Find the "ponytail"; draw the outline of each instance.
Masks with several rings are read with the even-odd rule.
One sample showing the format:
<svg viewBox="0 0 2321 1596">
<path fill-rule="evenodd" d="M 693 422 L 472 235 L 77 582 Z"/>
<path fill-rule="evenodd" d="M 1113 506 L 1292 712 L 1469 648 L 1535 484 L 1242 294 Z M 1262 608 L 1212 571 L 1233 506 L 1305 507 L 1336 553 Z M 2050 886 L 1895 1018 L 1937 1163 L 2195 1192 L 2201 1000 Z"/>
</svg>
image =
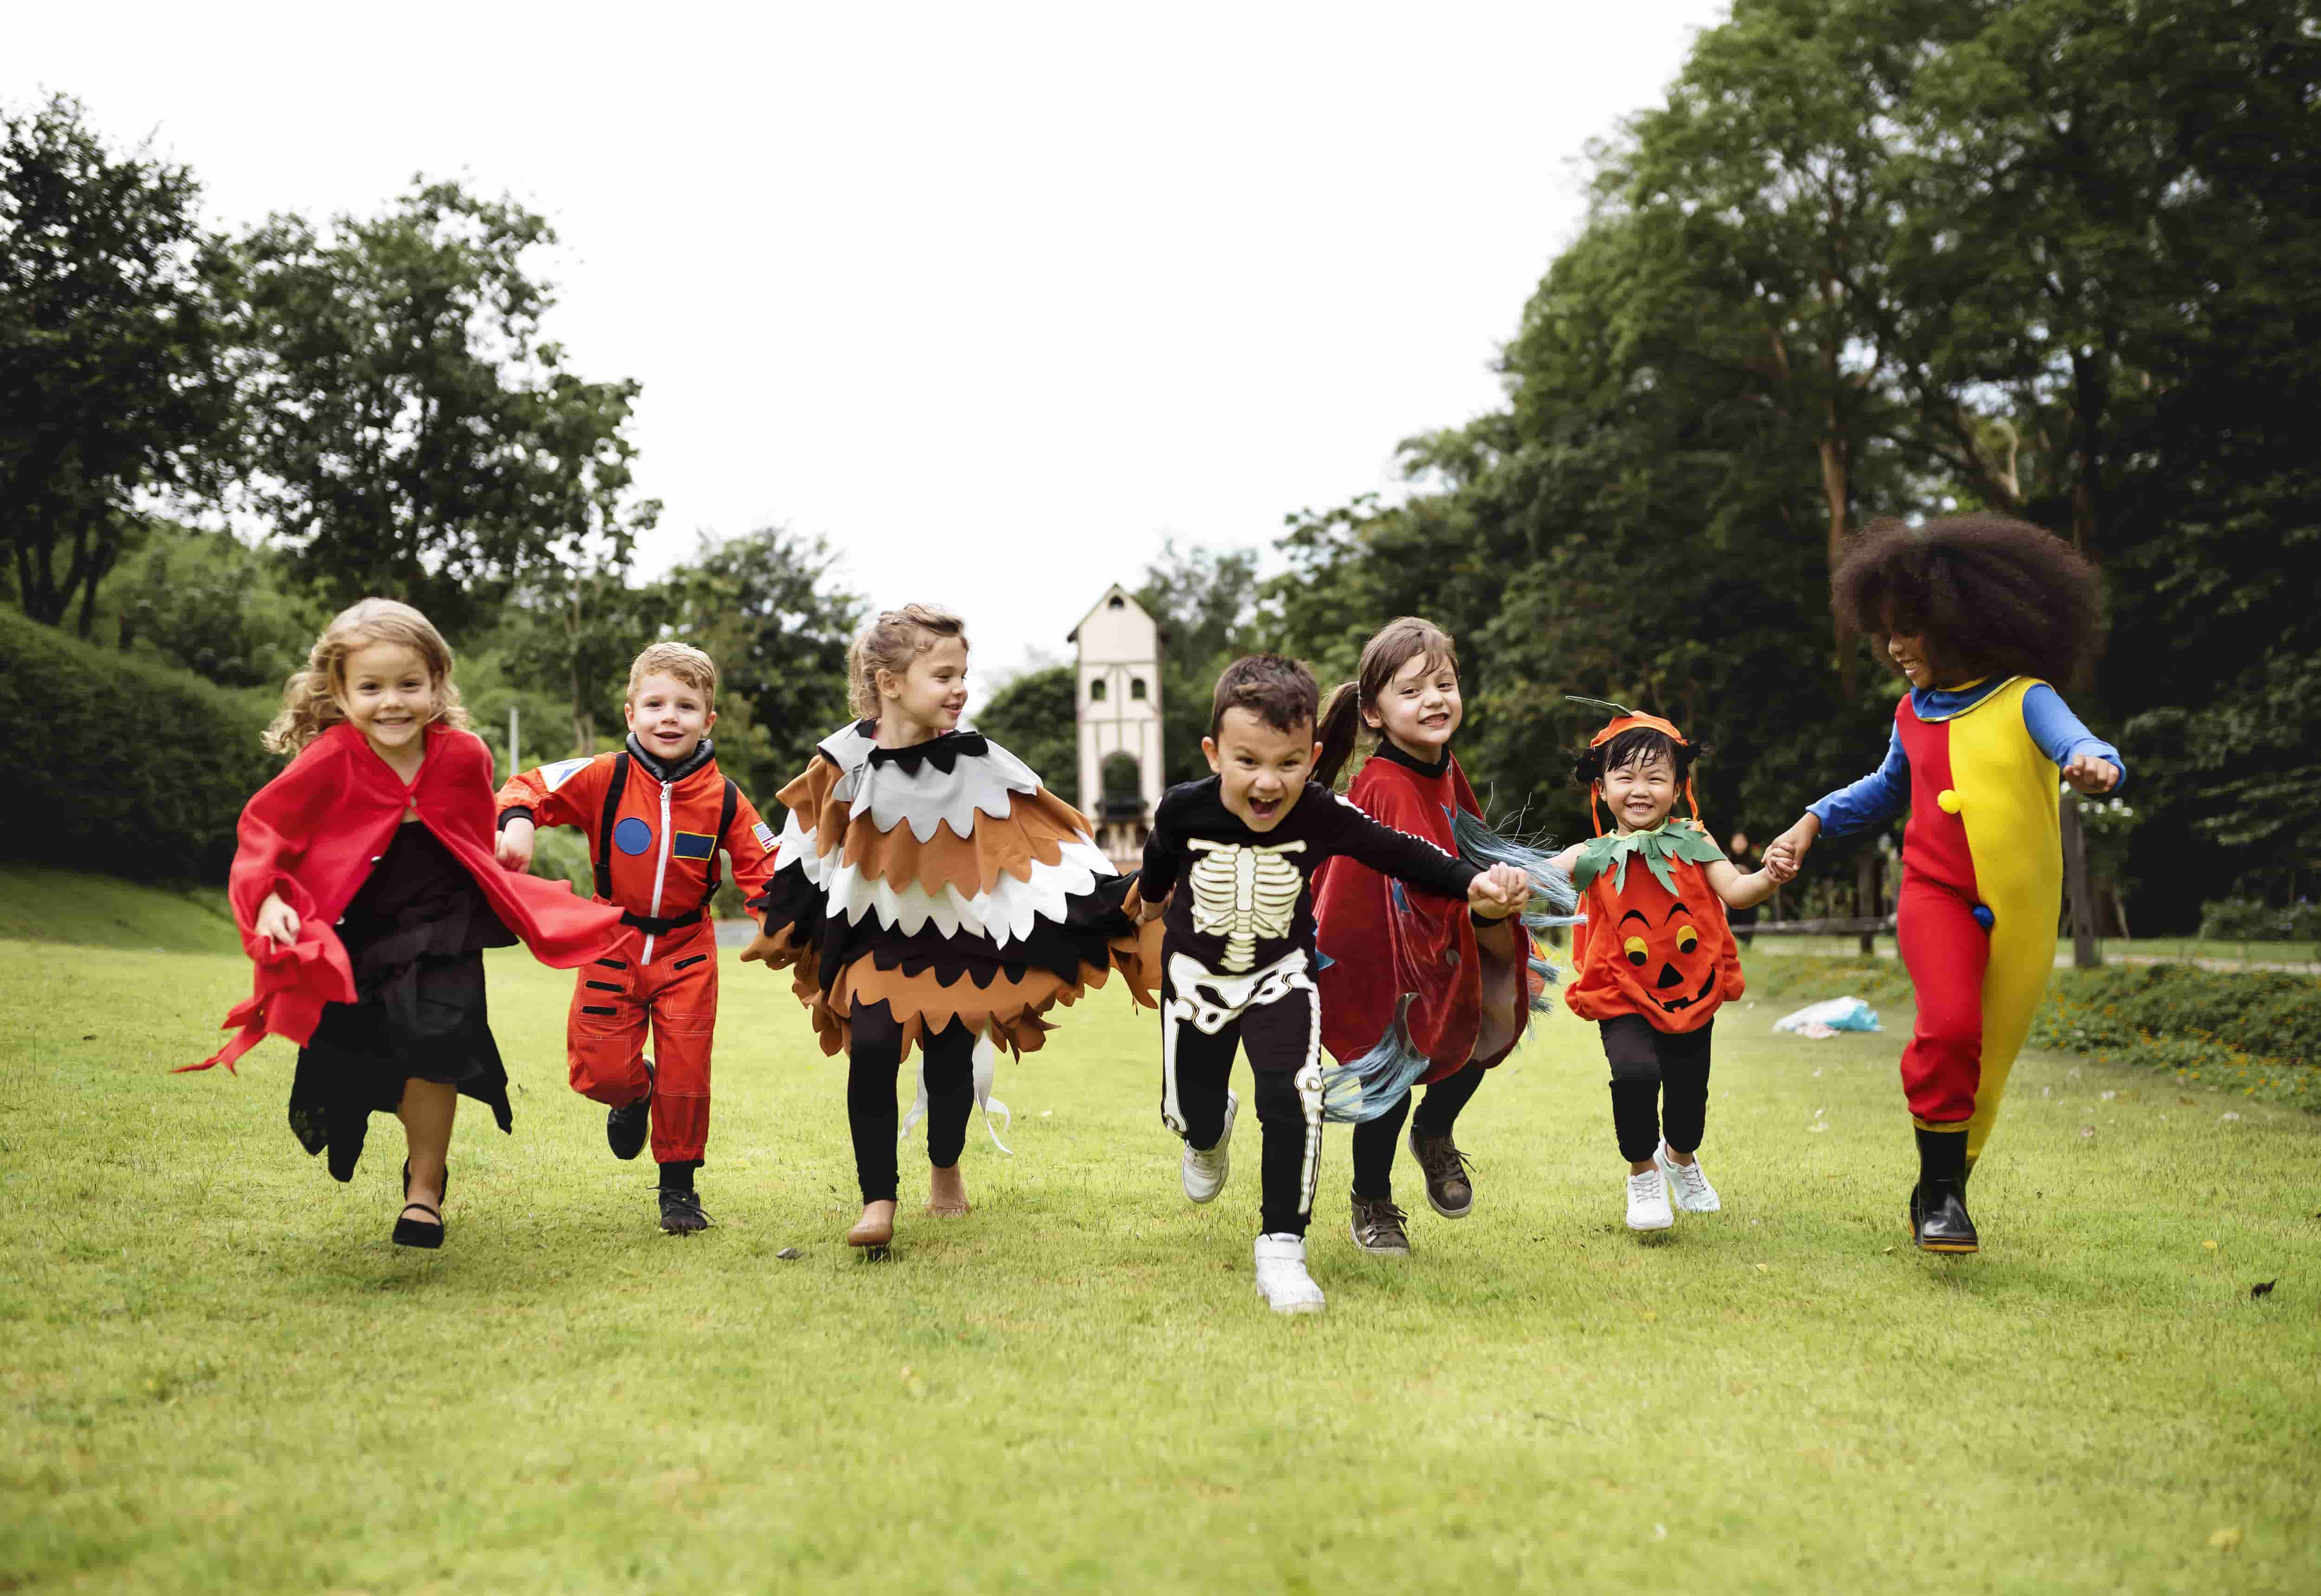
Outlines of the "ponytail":
<svg viewBox="0 0 2321 1596">
<path fill-rule="evenodd" d="M 1309 780 L 1333 789 L 1352 753 L 1361 723 L 1360 682 L 1348 681 L 1335 688 L 1325 700 L 1316 725 L 1316 740 L 1321 749 Z"/>
</svg>

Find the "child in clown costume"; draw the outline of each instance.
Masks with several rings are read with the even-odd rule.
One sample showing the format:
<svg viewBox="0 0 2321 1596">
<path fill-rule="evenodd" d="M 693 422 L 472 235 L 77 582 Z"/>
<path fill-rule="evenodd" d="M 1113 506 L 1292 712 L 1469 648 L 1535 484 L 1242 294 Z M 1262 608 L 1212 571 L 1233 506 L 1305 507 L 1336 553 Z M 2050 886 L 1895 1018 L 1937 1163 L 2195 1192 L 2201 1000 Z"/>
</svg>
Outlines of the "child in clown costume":
<svg viewBox="0 0 2321 1596">
<path fill-rule="evenodd" d="M 1573 980 L 1564 994 L 1574 1014 L 1598 1023 L 1611 1074 L 1610 1087 L 1618 1148 L 1628 1163 L 1625 1223 L 1639 1233 L 1669 1229 L 1675 1207 L 1691 1212 L 1717 1212 L 1722 1203 L 1695 1154 L 1705 1130 L 1713 1018 L 1721 1003 L 1742 995 L 1743 980 L 1725 909 L 1759 904 L 1794 872 L 1783 860 L 1745 876 L 1723 856 L 1699 823 L 1689 779 L 1698 751 L 1665 719 L 1609 706 L 1617 711 L 1575 762 L 1575 778 L 1589 787 L 1591 818 L 1600 798 L 1613 816 L 1615 830 L 1562 852 L 1555 861 L 1579 892 L 1584 922 L 1572 932 Z M 1670 819 L 1679 791 L 1693 812 L 1687 822 Z"/>
<path fill-rule="evenodd" d="M 1833 573 L 1833 608 L 1847 625 L 1884 640 L 1888 655 L 1908 681 L 1884 762 L 1873 774 L 1825 797 L 1767 850 L 1794 868 L 1820 834 L 1844 835 L 1887 824 L 1907 812 L 1897 937 L 1917 994 L 1916 1024 L 1900 1064 L 1921 1162 L 1908 1211 L 1915 1244 L 1928 1252 L 1972 1253 L 1980 1246 L 1964 1193 L 2052 965 L 2062 891 L 2058 776 L 2082 793 L 2112 792 L 2125 778 L 2121 756 L 2071 714 L 2050 681 L 2069 680 L 2089 658 L 2100 632 L 2095 571 L 2052 534 L 2000 516 L 1971 515 L 1866 529 Z"/>
<path fill-rule="evenodd" d="M 1352 1237 L 1370 1254 L 1408 1255 L 1407 1218 L 1393 1199 L 1391 1170 L 1405 1121 L 1431 1208 L 1445 1218 L 1464 1218 L 1476 1200 L 1470 1164 L 1452 1140 L 1453 1125 L 1491 1070 L 1514 1052 L 1552 977 L 1525 929 L 1571 922 L 1561 913 L 1485 918 L 1456 900 L 1415 892 L 1352 856 L 1333 858 L 1315 872 L 1323 1044 L 1363 1086 L 1364 1108 L 1352 1133 Z M 1491 833 L 1451 745 L 1464 716 L 1453 639 L 1429 621 L 1406 616 L 1387 624 L 1364 646 L 1355 678 L 1331 693 L 1317 731 L 1322 749 L 1311 780 L 1332 786 L 1366 727 L 1378 742 L 1347 791 L 1346 800 L 1372 818 L 1477 864 L 1515 863 L 1533 877 L 1534 908 L 1568 912 L 1573 905 L 1568 880 L 1546 869 L 1546 857 Z M 1426 1088 L 1413 1114 L 1415 1086 Z"/>
<path fill-rule="evenodd" d="M 742 959 L 788 968 L 826 1053 L 848 1054 L 847 1106 L 863 1210 L 847 1242 L 880 1256 L 892 1240 L 897 1198 L 897 1071 L 915 1049 L 921 1054 L 931 1170 L 929 1214 L 953 1217 L 969 1211 L 959 1160 L 978 1090 L 977 1052 L 987 1043 L 1019 1053 L 1039 1049 L 1051 1023 L 1041 1017 L 1122 970 L 1138 1000 L 1152 1007 L 1150 976 L 1160 931 L 1141 931 L 1133 877 L 1121 877 L 1093 842 L 1086 819 L 1051 794 L 1020 760 L 959 723 L 966 704 L 968 645 L 964 622 L 936 607 L 915 604 L 878 615 L 857 637 L 850 652 L 850 696 L 859 720 L 823 740 L 809 768 L 778 795 L 787 811 L 769 884 L 750 905 L 763 928 Z"/>
</svg>

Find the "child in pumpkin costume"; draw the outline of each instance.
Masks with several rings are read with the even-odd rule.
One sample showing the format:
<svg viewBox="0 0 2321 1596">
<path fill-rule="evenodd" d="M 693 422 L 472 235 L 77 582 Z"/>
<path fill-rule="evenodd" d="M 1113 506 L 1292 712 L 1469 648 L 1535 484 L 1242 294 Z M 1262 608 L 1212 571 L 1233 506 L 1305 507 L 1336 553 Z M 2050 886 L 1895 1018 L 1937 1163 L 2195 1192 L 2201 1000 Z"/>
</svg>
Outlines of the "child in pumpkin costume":
<svg viewBox="0 0 2321 1596">
<path fill-rule="evenodd" d="M 1565 998 L 1575 1015 L 1598 1022 L 1611 1073 L 1610 1089 L 1619 1149 L 1627 1162 L 1626 1224 L 1637 1232 L 1669 1229 L 1675 1207 L 1692 1212 L 1716 1212 L 1722 1203 L 1694 1155 L 1704 1134 L 1714 1014 L 1722 1003 L 1743 993 L 1743 980 L 1725 909 L 1758 904 L 1792 873 L 1785 863 L 1744 875 L 1725 858 L 1700 825 L 1688 777 L 1698 752 L 1669 721 L 1611 707 L 1618 710 L 1575 763 L 1575 778 L 1589 786 L 1591 817 L 1600 797 L 1613 814 L 1615 831 L 1565 851 L 1554 862 L 1570 874 L 1587 919 L 1572 935 L 1573 979 Z M 1670 818 L 1679 789 L 1694 812 L 1685 823 Z"/>
<path fill-rule="evenodd" d="M 1981 1152 L 2052 964 L 2062 893 L 2058 776 L 2082 793 L 2112 792 L 2125 778 L 2119 752 L 2078 721 L 2046 679 L 2068 680 L 2090 656 L 2099 634 L 2095 571 L 2053 534 L 2019 522 L 1981 515 L 1872 527 L 1858 537 L 1833 576 L 1834 608 L 1855 630 L 1879 638 L 1912 689 L 1898 703 L 1887 757 L 1877 772 L 1825 797 L 1767 850 L 1795 867 L 1820 834 L 1843 835 L 1886 825 L 1907 811 L 1897 940 L 1916 991 L 1918 1015 L 1900 1066 L 1921 1161 L 1908 1210 L 1914 1242 L 1925 1251 L 1977 1252 L 1980 1239 L 1965 1205 L 1966 1181 Z"/>
<path fill-rule="evenodd" d="M 860 719 L 823 740 L 809 768 L 778 795 L 787 812 L 768 889 L 750 904 L 764 927 L 742 958 L 795 969 L 794 986 L 827 1053 L 849 1055 L 848 1112 L 864 1213 L 846 1239 L 878 1256 L 891 1242 L 898 1190 L 897 1081 L 901 1064 L 915 1048 L 922 1055 L 931 1171 L 930 1215 L 965 1215 L 968 1197 L 957 1165 L 977 1091 L 976 1052 L 987 1041 L 1018 1053 L 1039 1049 L 1051 1025 L 1042 1016 L 1123 971 L 1137 1000 L 1152 1007 L 1145 944 L 1157 953 L 1159 933 L 1140 931 L 1133 877 L 1121 877 L 1094 843 L 1087 821 L 1004 748 L 958 725 L 967 699 L 965 624 L 935 607 L 913 605 L 880 615 L 857 637 L 850 656 L 851 698 Z"/>
<path fill-rule="evenodd" d="M 1431 1208 L 1444 1218 L 1463 1218 L 1473 1209 L 1474 1188 L 1469 1163 L 1452 1139 L 1454 1123 L 1490 1072 L 1514 1051 L 1553 977 L 1525 930 L 1570 922 L 1570 884 L 1540 854 L 1491 833 L 1451 745 L 1464 716 L 1453 639 L 1425 619 L 1404 616 L 1381 628 L 1363 649 L 1355 679 L 1334 689 L 1323 711 L 1315 783 L 1333 785 L 1365 725 L 1379 740 L 1347 791 L 1346 801 L 1376 820 L 1475 864 L 1516 863 L 1534 878 L 1533 914 L 1487 919 L 1458 901 L 1414 892 L 1354 857 L 1333 858 L 1315 872 L 1318 984 L 1323 1044 L 1363 1085 L 1364 1114 L 1353 1126 L 1350 1230 L 1357 1245 L 1374 1254 L 1408 1255 L 1407 1218 L 1393 1199 L 1391 1170 L 1405 1122 Z M 1413 1091 L 1426 1087 L 1414 1114 Z"/>
</svg>

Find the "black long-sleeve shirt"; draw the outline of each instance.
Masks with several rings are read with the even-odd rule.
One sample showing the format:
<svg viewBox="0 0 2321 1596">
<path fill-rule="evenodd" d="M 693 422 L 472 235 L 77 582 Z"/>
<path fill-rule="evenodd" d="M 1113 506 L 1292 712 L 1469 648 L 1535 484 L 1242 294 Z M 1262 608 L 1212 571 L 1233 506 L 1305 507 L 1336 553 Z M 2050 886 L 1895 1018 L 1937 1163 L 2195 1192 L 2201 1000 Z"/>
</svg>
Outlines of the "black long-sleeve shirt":
<svg viewBox="0 0 2321 1596">
<path fill-rule="evenodd" d="M 1170 788 L 1160 801 L 1143 855 L 1141 892 L 1147 902 L 1175 890 L 1164 916 L 1168 946 L 1221 973 L 1238 973 L 1267 966 L 1296 948 L 1312 955 L 1316 943 L 1311 878 L 1324 859 L 1345 853 L 1378 872 L 1461 901 L 1479 869 L 1424 840 L 1382 825 L 1327 789 L 1309 781 L 1281 821 L 1269 831 L 1254 831 L 1222 804 L 1219 777 Z"/>
</svg>

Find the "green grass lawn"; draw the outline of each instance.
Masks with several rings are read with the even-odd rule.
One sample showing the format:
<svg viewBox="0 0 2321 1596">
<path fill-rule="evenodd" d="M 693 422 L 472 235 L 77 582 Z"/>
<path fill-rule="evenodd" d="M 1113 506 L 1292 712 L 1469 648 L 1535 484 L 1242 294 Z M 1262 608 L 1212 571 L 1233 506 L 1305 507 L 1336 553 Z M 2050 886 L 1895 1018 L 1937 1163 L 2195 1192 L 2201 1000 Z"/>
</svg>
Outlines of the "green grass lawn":
<svg viewBox="0 0 2321 1596">
<path fill-rule="evenodd" d="M 814 1053 L 785 983 L 729 961 L 705 1237 L 673 1241 L 653 1228 L 650 1167 L 609 1159 L 599 1110 L 566 1090 L 560 1047 L 568 977 L 495 954 L 496 1027 L 519 1088 L 513 1139 L 474 1113 L 454 1139 L 447 1247 L 433 1255 L 389 1247 L 400 1131 L 384 1119 L 351 1188 L 302 1155 L 283 1122 L 291 1050 L 269 1041 L 235 1077 L 165 1072 L 205 1053 L 248 977 L 238 957 L 0 942 L 0 1246 L 10 1445 L 0 1453 L 0 1590 L 485 1591 L 1536 1590 L 2075 1591 L 2321 1590 L 2321 1119 L 2073 1057 L 2027 1056 L 1973 1195 L 1988 1251 L 1967 1260 L 1915 1254 L 1902 1227 L 1910 1143 L 1893 1068 L 1908 1015 L 1886 1006 L 1886 1035 L 1805 1044 L 1765 1033 L 1789 998 L 1726 1011 L 1704 1156 L 1727 1206 L 1653 1242 L 1626 1233 L 1600 1054 L 1591 1032 L 1562 1014 L 1475 1099 L 1461 1135 L 1480 1168 L 1473 1218 L 1434 1218 L 1406 1160 L 1397 1171 L 1418 1254 L 1397 1263 L 1361 1256 L 1345 1235 L 1346 1133 L 1333 1127 L 1311 1252 L 1327 1313 L 1277 1319 L 1252 1290 L 1255 1122 L 1224 1199 L 1197 1210 L 1177 1190 L 1175 1143 L 1157 1124 L 1156 1028 L 1115 990 L 1093 995 L 1041 1055 L 1001 1067 L 1014 1158 L 970 1133 L 969 1219 L 906 1218 L 891 1263 L 860 1264 L 839 1239 L 855 1212 L 839 1065 Z"/>
</svg>

